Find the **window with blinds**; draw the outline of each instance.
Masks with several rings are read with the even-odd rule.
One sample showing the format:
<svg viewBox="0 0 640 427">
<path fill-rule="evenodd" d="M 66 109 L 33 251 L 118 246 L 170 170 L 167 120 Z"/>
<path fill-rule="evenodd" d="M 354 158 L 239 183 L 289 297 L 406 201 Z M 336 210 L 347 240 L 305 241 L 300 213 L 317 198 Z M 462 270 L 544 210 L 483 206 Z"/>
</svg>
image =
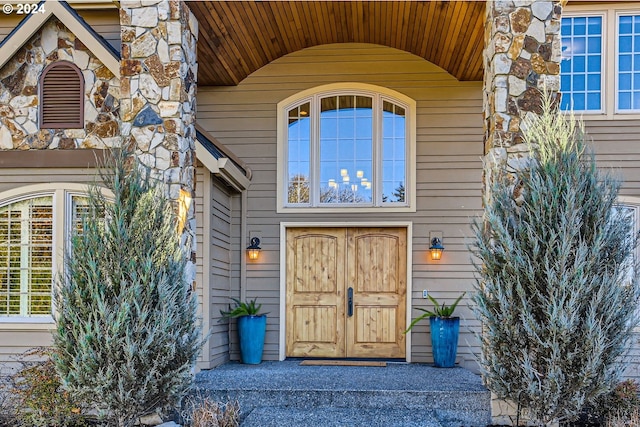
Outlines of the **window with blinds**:
<svg viewBox="0 0 640 427">
<path fill-rule="evenodd" d="M 68 61 L 59 61 L 51 64 L 44 69 L 40 78 L 40 128 L 84 128 L 84 78 L 78 67 Z"/>
<path fill-rule="evenodd" d="M 0 316 L 18 316 L 27 317 L 51 314 L 51 298 L 53 275 L 53 208 L 52 197 L 38 197 L 13 203 L 0 208 Z"/>
</svg>

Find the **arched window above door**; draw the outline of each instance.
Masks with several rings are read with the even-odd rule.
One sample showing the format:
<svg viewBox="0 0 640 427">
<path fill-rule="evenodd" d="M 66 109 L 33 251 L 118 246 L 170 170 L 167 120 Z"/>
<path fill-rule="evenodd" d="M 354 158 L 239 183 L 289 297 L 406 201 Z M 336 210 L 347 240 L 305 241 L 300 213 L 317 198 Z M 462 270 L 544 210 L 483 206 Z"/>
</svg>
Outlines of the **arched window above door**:
<svg viewBox="0 0 640 427">
<path fill-rule="evenodd" d="M 279 186 L 278 190 L 279 210 L 284 211 L 313 208 L 326 210 L 365 209 L 415 210 L 415 102 L 404 95 L 379 87 L 360 84 L 342 84 L 325 86 L 301 93 L 280 103 L 278 107 Z"/>
</svg>

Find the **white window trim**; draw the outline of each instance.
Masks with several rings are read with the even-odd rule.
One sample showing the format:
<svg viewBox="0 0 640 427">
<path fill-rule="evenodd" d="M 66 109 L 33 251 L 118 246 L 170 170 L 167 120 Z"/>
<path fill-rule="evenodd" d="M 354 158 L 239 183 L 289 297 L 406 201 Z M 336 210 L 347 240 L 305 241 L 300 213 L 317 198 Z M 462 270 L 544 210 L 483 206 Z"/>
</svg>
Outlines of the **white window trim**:
<svg viewBox="0 0 640 427">
<path fill-rule="evenodd" d="M 333 213 L 392 212 L 416 212 L 416 102 L 408 96 L 384 87 L 356 82 L 348 83 L 344 82 L 319 86 L 299 92 L 279 102 L 277 108 L 277 213 L 315 213 L 320 212 Z M 407 110 L 406 119 L 407 123 L 406 142 L 406 181 L 405 185 L 407 202 L 401 205 L 381 205 L 377 206 L 338 205 L 293 206 L 285 204 L 285 176 L 287 172 L 286 153 L 287 141 L 285 140 L 288 123 L 287 111 L 294 106 L 299 105 L 318 96 L 346 93 L 351 94 L 355 92 L 366 92 L 379 95 L 381 99 L 386 99 L 393 102 L 398 102 Z M 319 172 L 314 165 L 316 153 L 311 152 L 311 159 L 313 180 Z M 317 134 L 317 129 L 312 127 L 311 132 Z M 379 129 L 373 129 L 374 135 L 379 132 Z M 311 125 L 317 127 L 317 119 Z M 374 152 L 380 148 L 373 146 Z"/>
<path fill-rule="evenodd" d="M 5 205 L 36 197 L 48 196 L 52 197 L 53 217 L 54 222 L 52 239 L 53 249 L 52 278 L 53 278 L 52 289 L 56 284 L 56 280 L 64 265 L 64 255 L 65 245 L 68 228 L 68 212 L 71 196 L 78 195 L 87 195 L 87 185 L 75 183 L 48 183 L 42 184 L 29 185 L 5 191 L 0 193 L 0 204 Z M 25 330 L 38 329 L 49 330 L 55 327 L 55 318 L 56 309 L 54 300 L 52 299 L 52 315 L 32 316 L 28 317 L 20 316 L 0 316 L 0 331 L 7 330 Z M 102 189 L 102 193 L 109 198 L 114 197 L 108 189 Z M 62 216 L 58 213 L 62 209 Z"/>
<path fill-rule="evenodd" d="M 603 44 L 602 59 L 604 63 L 602 68 L 603 76 L 602 95 L 604 112 L 575 111 L 576 115 L 586 121 L 597 120 L 640 120 L 640 112 L 617 112 L 616 94 L 617 76 L 617 28 L 616 24 L 618 16 L 636 13 L 640 15 L 640 8 L 638 4 L 608 3 L 597 3 L 599 4 L 568 5 L 563 12 L 563 17 L 603 15 Z"/>
<path fill-rule="evenodd" d="M 634 208 L 636 211 L 637 220 L 633 227 L 634 236 L 636 235 L 640 229 L 640 197 L 624 196 L 619 196 L 615 204 L 627 207 Z M 637 246 L 635 256 L 636 260 L 640 260 L 640 247 Z M 640 324 L 632 330 L 637 333 L 640 332 Z M 640 315 L 640 305 L 637 309 L 637 315 Z M 638 264 L 638 262 L 635 263 Z"/>
</svg>

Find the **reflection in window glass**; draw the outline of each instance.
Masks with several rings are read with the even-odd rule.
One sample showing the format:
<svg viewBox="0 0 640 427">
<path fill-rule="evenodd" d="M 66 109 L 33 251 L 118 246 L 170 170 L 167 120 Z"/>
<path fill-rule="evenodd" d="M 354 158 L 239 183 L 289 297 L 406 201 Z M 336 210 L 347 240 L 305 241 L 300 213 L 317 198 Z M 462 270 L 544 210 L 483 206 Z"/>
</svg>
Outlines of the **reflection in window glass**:
<svg viewBox="0 0 640 427">
<path fill-rule="evenodd" d="M 602 16 L 583 16 L 581 17 L 563 17 L 561 29 L 562 45 L 561 80 L 561 90 L 562 94 L 561 105 L 561 110 L 586 111 L 602 111 Z"/>
<path fill-rule="evenodd" d="M 625 16 L 618 16 L 618 38 L 617 63 L 618 71 L 617 94 L 617 110 L 640 110 L 640 16 L 634 15 Z"/>
<path fill-rule="evenodd" d="M 367 92 L 317 94 L 286 111 L 288 123 L 286 141 L 287 169 L 286 186 L 287 196 L 285 204 L 301 206 L 406 206 L 409 202 L 405 192 L 407 173 L 407 113 L 406 108 L 380 94 Z"/>
<path fill-rule="evenodd" d="M 404 109 L 390 102 L 383 101 L 383 112 L 382 131 L 383 135 L 382 148 L 382 194 L 383 202 L 405 202 L 405 190 L 406 168 L 405 161 L 406 157 L 405 132 L 406 126 Z"/>
<path fill-rule="evenodd" d="M 308 102 L 288 111 L 288 151 L 287 155 L 288 163 L 287 184 L 288 194 L 287 199 L 288 203 L 310 203 L 310 142 L 311 138 L 310 121 L 310 103 Z"/>
<path fill-rule="evenodd" d="M 28 316 L 47 315 L 51 314 L 53 222 L 52 197 L 39 197 L 14 203 L 0 208 L 0 316 Z"/>
<path fill-rule="evenodd" d="M 320 203 L 371 203 L 373 199 L 372 194 L 373 136 L 373 121 L 372 98 L 364 96 L 345 95 L 322 98 L 320 102 L 321 106 L 320 121 Z"/>
</svg>

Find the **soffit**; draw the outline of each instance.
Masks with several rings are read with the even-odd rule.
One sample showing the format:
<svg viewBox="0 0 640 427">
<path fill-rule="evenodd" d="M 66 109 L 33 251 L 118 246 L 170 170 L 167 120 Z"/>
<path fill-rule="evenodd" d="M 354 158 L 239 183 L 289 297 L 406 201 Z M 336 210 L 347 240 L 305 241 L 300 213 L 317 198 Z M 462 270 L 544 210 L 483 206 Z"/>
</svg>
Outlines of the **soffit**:
<svg viewBox="0 0 640 427">
<path fill-rule="evenodd" d="M 334 43 L 370 43 L 388 46 L 415 54 L 443 68 L 459 80 L 468 81 L 481 81 L 483 74 L 482 58 L 485 4 L 481 1 L 230 1 L 199 1 L 187 3 L 199 22 L 198 59 L 199 66 L 198 85 L 236 85 L 251 73 L 279 57 L 315 45 Z"/>
</svg>

